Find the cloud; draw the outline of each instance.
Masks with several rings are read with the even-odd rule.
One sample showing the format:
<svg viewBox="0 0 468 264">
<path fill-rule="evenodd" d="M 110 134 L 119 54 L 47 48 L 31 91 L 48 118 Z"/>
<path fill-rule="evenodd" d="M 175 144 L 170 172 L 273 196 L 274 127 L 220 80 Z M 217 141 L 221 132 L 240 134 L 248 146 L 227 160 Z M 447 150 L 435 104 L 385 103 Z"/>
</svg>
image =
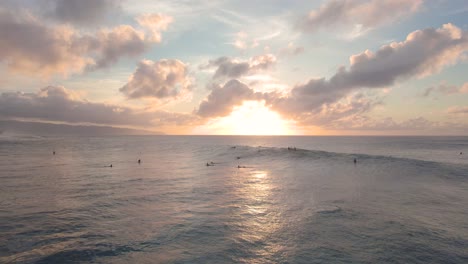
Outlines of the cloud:
<svg viewBox="0 0 468 264">
<path fill-rule="evenodd" d="M 52 17 L 61 22 L 70 23 L 80 25 L 92 25 L 103 20 L 113 13 L 119 11 L 119 0 L 50 0 L 49 2 L 52 4 L 51 9 L 48 13 Z"/>
<path fill-rule="evenodd" d="M 304 47 L 294 45 L 294 43 L 290 42 L 287 47 L 280 49 L 279 54 L 282 56 L 295 56 L 300 54 L 304 52 L 305 51 Z"/>
<path fill-rule="evenodd" d="M 468 106 L 456 106 L 449 108 L 447 111 L 447 113 L 452 114 L 468 114 Z"/>
<path fill-rule="evenodd" d="M 135 57 L 145 52 L 148 47 L 148 43 L 145 38 L 145 34 L 141 31 L 135 29 L 131 26 L 127 25 L 122 25 L 109 30 L 103 30 L 99 32 L 95 38 L 85 38 L 85 40 L 90 40 L 88 47 L 92 48 L 87 52 L 93 52 L 94 48 L 100 56 L 97 56 L 95 64 L 91 66 L 92 69 L 101 68 L 105 68 L 116 63 L 121 57 Z"/>
<path fill-rule="evenodd" d="M 261 71 L 265 71 L 273 68 L 276 63 L 276 57 L 271 54 L 264 54 L 266 55 L 261 55 L 250 58 L 248 61 L 242 61 L 234 59 L 227 57 L 221 57 L 215 60 L 210 60 L 208 64 L 200 68 L 204 69 L 216 67 L 217 68 L 213 77 L 214 79 L 229 78 L 239 78 L 246 75 L 250 75 Z"/>
<path fill-rule="evenodd" d="M 333 27 L 340 27 L 350 25 L 358 26 L 363 30 L 385 24 L 416 12 L 419 10 L 423 2 L 422 0 L 414 0 L 410 1 L 404 0 L 330 0 L 322 5 L 316 10 L 311 11 L 307 16 L 301 20 L 299 26 L 302 30 L 310 32 Z"/>
<path fill-rule="evenodd" d="M 47 77 L 56 74 L 67 75 L 73 73 L 79 73 L 85 70 L 93 70 L 108 67 L 123 57 L 136 57 L 147 50 L 152 41 L 147 38 L 145 32 L 124 24 L 111 29 L 103 29 L 94 34 L 82 34 L 70 26 L 47 25 L 37 18 L 29 14 L 22 13 L 14 14 L 0 8 L 0 35 L 7 36 L 0 40 L 0 62 L 4 62 L 10 70 L 31 75 Z"/>
<path fill-rule="evenodd" d="M 295 116 L 317 112 L 323 105 L 333 103 L 348 95 L 352 91 L 362 88 L 383 88 L 393 85 L 398 81 L 416 77 L 422 77 L 439 72 L 443 68 L 456 62 L 461 55 L 468 51 L 468 37 L 466 32 L 451 24 L 446 24 L 438 29 L 430 28 L 413 32 L 408 35 L 405 41 L 392 43 L 382 47 L 375 53 L 368 50 L 364 52 L 350 57 L 350 65 L 348 69 L 342 67 L 328 80 L 324 78 L 313 79 L 304 84 L 298 85 L 292 89 L 291 93 L 287 97 L 272 98 L 269 104 L 282 113 Z"/>
<path fill-rule="evenodd" d="M 253 92 L 253 90 L 243 83 L 237 80 L 230 80 L 223 86 L 218 86 L 213 88 L 211 92 L 206 99 L 202 101 L 197 112 L 198 115 L 205 117 L 215 117 L 228 115 L 232 110 L 234 106 L 241 105 L 243 101 L 248 100 L 258 100 L 262 98 L 262 94 Z"/>
<path fill-rule="evenodd" d="M 359 92 L 347 96 L 334 103 L 320 105 L 322 106 L 314 112 L 296 116 L 296 121 L 298 121 L 302 124 L 320 126 L 326 128 L 332 128 L 343 123 L 347 123 L 357 117 L 365 114 L 379 105 L 382 105 L 382 99 L 379 97 L 366 95 Z"/>
<path fill-rule="evenodd" d="M 149 97 L 161 99 L 174 98 L 187 93 L 191 90 L 191 82 L 187 74 L 188 74 L 187 66 L 179 60 L 168 60 L 164 59 L 156 62 L 149 60 L 144 60 L 139 63 L 137 69 L 132 75 L 128 83 L 119 90 L 129 98 L 133 99 Z"/>
<path fill-rule="evenodd" d="M 0 96 L 0 119 L 52 122 L 61 122 L 69 124 L 84 124 L 105 125 L 126 127 L 150 128 L 171 125 L 169 124 L 177 125 L 195 123 L 199 118 L 190 114 L 185 114 L 173 113 L 162 111 L 148 111 L 116 105 L 91 102 L 84 99 L 77 93 L 63 87 L 53 86 L 49 86 L 39 90 L 37 93 L 2 93 Z"/>
<path fill-rule="evenodd" d="M 163 31 L 167 30 L 168 25 L 173 22 L 173 18 L 169 16 L 162 14 L 145 14 L 136 18 L 136 19 L 140 26 L 141 26 L 147 29 L 151 33 L 150 40 L 154 42 L 160 42 L 161 40 L 161 31 Z"/>
<path fill-rule="evenodd" d="M 351 132 L 352 131 L 358 131 L 360 134 L 365 133 L 383 133 L 386 135 L 392 134 L 425 135 L 433 135 L 434 133 L 448 135 L 456 135 L 465 134 L 468 129 L 468 124 L 446 121 L 432 121 L 422 117 L 411 118 L 400 121 L 395 121 L 392 117 L 380 118 L 372 118 L 361 115 L 356 115 L 346 119 L 340 120 L 333 123 L 326 128 L 330 130 Z"/>
<path fill-rule="evenodd" d="M 445 95 L 460 94 L 468 93 L 468 82 L 463 84 L 463 85 L 459 87 L 455 85 L 451 85 L 444 83 L 442 83 L 436 86 L 432 86 L 427 88 L 423 93 L 423 97 L 427 97 L 435 92 Z"/>
</svg>

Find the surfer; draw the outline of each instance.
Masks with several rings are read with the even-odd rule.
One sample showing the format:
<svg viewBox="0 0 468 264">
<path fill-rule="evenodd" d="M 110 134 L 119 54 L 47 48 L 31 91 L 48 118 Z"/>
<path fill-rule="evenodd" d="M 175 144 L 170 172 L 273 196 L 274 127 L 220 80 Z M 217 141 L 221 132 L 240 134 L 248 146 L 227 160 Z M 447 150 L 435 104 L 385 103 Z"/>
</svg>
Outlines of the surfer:
<svg viewBox="0 0 468 264">
<path fill-rule="evenodd" d="M 113 165 L 111 163 L 109 167 L 111 167 L 112 169 Z"/>
<path fill-rule="evenodd" d="M 355 157 L 354 159 L 354 164 L 358 163 L 357 162 L 357 159 Z"/>
<path fill-rule="evenodd" d="M 464 154 L 462 153 L 464 152 L 460 152 L 460 155 Z"/>
<path fill-rule="evenodd" d="M 54 156 L 56 154 L 54 149 L 53 154 Z"/>
<path fill-rule="evenodd" d="M 139 165 L 141 162 L 141 160 L 139 158 L 138 161 Z"/>
</svg>

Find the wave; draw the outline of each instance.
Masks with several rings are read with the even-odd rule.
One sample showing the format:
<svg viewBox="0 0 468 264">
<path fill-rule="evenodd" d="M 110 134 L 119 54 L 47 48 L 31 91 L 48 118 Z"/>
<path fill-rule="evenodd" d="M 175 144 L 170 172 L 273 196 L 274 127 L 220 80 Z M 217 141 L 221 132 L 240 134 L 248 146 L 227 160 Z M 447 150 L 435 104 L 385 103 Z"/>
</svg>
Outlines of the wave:
<svg viewBox="0 0 468 264">
<path fill-rule="evenodd" d="M 238 159 L 241 164 L 243 160 L 258 159 L 264 159 L 264 162 L 283 160 L 282 161 L 303 161 L 305 162 L 321 160 L 334 162 L 334 164 L 353 163 L 355 158 L 357 162 L 356 166 L 365 165 L 380 165 L 385 164 L 391 166 L 408 166 L 420 168 L 431 169 L 451 170 L 453 173 L 445 174 L 449 176 L 468 177 L 468 164 L 463 164 L 455 163 L 411 158 L 364 154 L 331 152 L 319 150 L 313 150 L 296 148 L 295 150 L 286 148 L 256 146 L 258 147 L 246 146 L 228 146 L 228 148 L 224 147 L 223 151 L 217 152 L 215 158 L 230 158 L 234 160 Z"/>
</svg>

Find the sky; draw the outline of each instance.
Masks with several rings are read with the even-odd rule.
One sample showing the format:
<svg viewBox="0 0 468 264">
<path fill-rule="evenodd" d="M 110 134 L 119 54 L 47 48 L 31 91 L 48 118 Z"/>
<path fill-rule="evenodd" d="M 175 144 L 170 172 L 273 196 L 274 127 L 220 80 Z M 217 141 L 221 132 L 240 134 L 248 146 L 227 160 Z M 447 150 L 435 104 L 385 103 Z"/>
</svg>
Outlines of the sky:
<svg viewBox="0 0 468 264">
<path fill-rule="evenodd" d="M 277 0 L 223 1 L 201 0 L 140 1 L 120 0 L 0 0 L 0 126 L 13 122 L 27 123 L 27 128 L 34 132 L 34 125 L 55 127 L 64 126 L 81 131 L 87 128 L 115 128 L 121 131 L 136 130 L 148 133 L 183 134 L 288 135 L 468 135 L 468 2 L 464 0 L 365 0 L 281 1 Z"/>
</svg>

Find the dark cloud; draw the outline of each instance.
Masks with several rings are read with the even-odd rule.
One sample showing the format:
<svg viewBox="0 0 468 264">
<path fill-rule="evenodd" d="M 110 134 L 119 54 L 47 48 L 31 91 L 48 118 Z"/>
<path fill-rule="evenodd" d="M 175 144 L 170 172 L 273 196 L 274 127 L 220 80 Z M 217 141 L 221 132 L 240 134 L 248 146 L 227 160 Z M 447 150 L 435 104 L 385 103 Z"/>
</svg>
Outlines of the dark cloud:
<svg viewBox="0 0 468 264">
<path fill-rule="evenodd" d="M 148 47 L 148 42 L 146 41 L 144 33 L 135 29 L 131 26 L 127 25 L 122 25 L 109 30 L 103 30 L 99 32 L 94 39 L 91 39 L 91 44 L 89 47 L 95 46 L 97 51 L 100 55 L 96 59 L 96 63 L 90 68 L 104 68 L 114 64 L 122 57 L 135 57 L 145 52 Z"/>
<path fill-rule="evenodd" d="M 422 4 L 423 0 L 413 0 L 409 1 L 405 0 L 330 0 L 322 5 L 316 10 L 311 11 L 308 15 L 300 21 L 299 26 L 303 31 L 315 31 L 321 29 L 339 26 L 356 25 L 361 25 L 364 29 L 371 28 L 393 21 L 401 17 L 418 11 Z"/>
<path fill-rule="evenodd" d="M 262 94 L 256 93 L 250 88 L 246 85 L 237 80 L 230 80 L 223 86 L 218 86 L 213 88 L 207 98 L 200 104 L 197 114 L 204 117 L 211 117 L 224 116 L 229 114 L 232 110 L 234 106 L 241 105 L 243 101 L 248 100 L 258 100 L 262 98 Z"/>
<path fill-rule="evenodd" d="M 9 37 L 2 37 L 0 41 L 0 62 L 4 62 L 10 70 L 32 75 L 47 76 L 55 74 L 67 74 L 107 67 L 115 63 L 123 57 L 135 57 L 146 51 L 152 41 L 147 38 L 145 32 L 124 24 L 111 29 L 102 30 L 94 34 L 81 34 L 70 26 L 55 26 L 45 24 L 37 18 L 23 13 L 14 14 L 0 8 L 0 35 Z"/>
<path fill-rule="evenodd" d="M 64 122 L 70 124 L 90 124 L 148 128 L 170 125 L 176 125 L 196 123 L 197 117 L 189 114 L 184 114 L 172 113 L 161 111 L 148 111 L 116 105 L 91 102 L 83 99 L 76 93 L 63 87 L 50 86 L 40 89 L 39 93 L 2 93 L 0 96 L 0 119 L 29 120 L 49 122 Z"/>
<path fill-rule="evenodd" d="M 351 56 L 349 69 L 342 67 L 329 79 L 313 79 L 304 84 L 294 87 L 289 95 L 285 97 L 274 98 L 268 103 L 281 113 L 296 116 L 318 112 L 323 105 L 336 102 L 343 98 L 353 91 L 360 88 L 383 88 L 393 85 L 396 81 L 416 77 L 421 77 L 438 72 L 445 66 L 453 64 L 459 59 L 460 55 L 468 51 L 468 40 L 467 33 L 451 24 L 445 24 L 442 28 L 436 29 L 430 28 L 413 32 L 409 34 L 405 41 L 383 46 L 375 53 L 368 50 L 360 54 Z"/>
<path fill-rule="evenodd" d="M 50 0 L 51 4 L 51 8 L 50 15 L 56 19 L 62 22 L 75 24 L 82 25 L 95 25 L 95 23 L 105 20 L 111 14 L 115 13 L 119 10 L 120 0 Z"/>
<path fill-rule="evenodd" d="M 151 97 L 161 99 L 170 98 L 174 98 L 187 93 L 191 90 L 191 83 L 189 77 L 187 76 L 188 72 L 186 65 L 178 60 L 162 60 L 155 62 L 148 60 L 142 60 L 139 64 L 128 83 L 119 90 L 129 98 L 138 98 Z"/>
<path fill-rule="evenodd" d="M 246 75 L 250 75 L 261 71 L 265 71 L 271 69 L 276 63 L 276 57 L 271 54 L 262 55 L 253 57 L 248 61 L 242 61 L 234 59 L 227 57 L 221 57 L 215 60 L 209 61 L 208 65 L 202 66 L 202 68 L 210 68 L 215 67 L 217 68 L 213 77 L 214 79 L 227 78 L 235 79 Z"/>
</svg>

